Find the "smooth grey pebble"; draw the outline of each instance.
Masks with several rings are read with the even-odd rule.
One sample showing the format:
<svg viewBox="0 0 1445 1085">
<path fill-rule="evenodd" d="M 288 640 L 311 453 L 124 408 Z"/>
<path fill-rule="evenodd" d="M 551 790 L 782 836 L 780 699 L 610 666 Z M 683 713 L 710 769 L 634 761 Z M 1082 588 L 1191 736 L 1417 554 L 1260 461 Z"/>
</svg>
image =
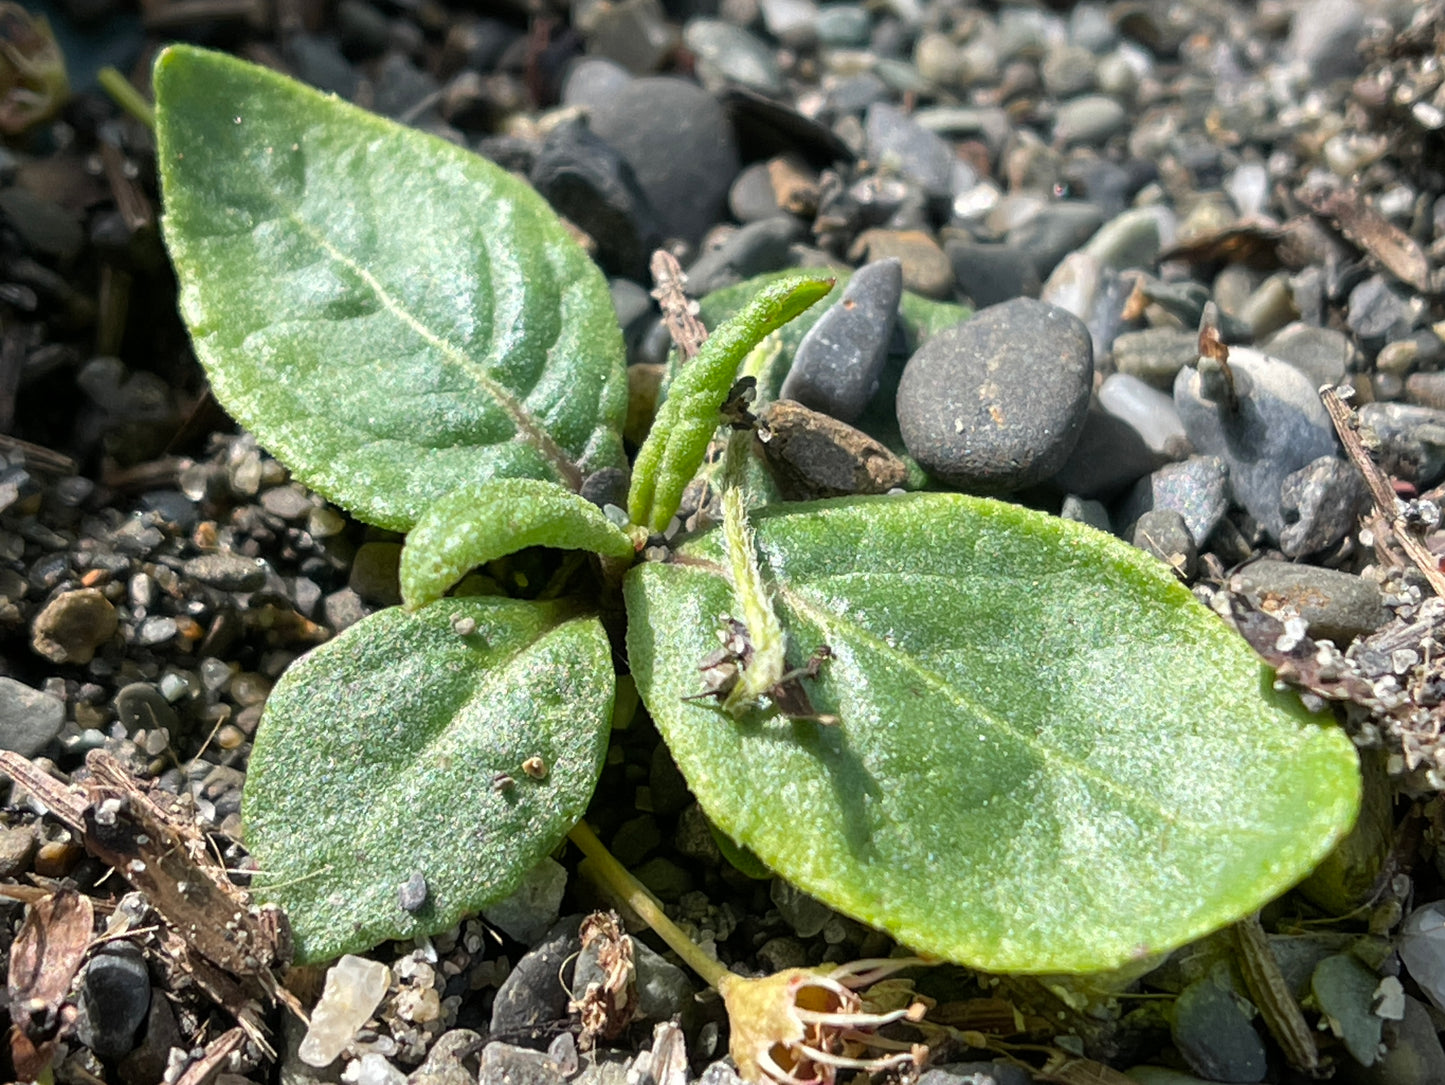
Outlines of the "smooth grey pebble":
<svg viewBox="0 0 1445 1085">
<path fill-rule="evenodd" d="M 736 84 L 769 96 L 781 96 L 786 88 L 774 48 L 744 28 L 721 19 L 703 17 L 690 20 L 684 29 L 683 42 L 694 55 L 697 72 L 704 85 L 714 90 Z"/>
<path fill-rule="evenodd" d="M 544 1050 L 556 1029 L 556 1024 L 568 1018 L 569 987 L 572 971 L 569 962 L 582 950 L 578 932 L 581 916 L 573 915 L 558 920 L 528 953 L 521 958 L 496 992 L 488 1035 L 514 1043 L 524 1044 Z"/>
<path fill-rule="evenodd" d="M 117 949 L 102 949 L 88 963 L 81 979 L 79 1005 L 83 1016 L 77 1030 L 81 1039 L 99 1055 L 106 1058 L 119 1058 L 135 1048 L 136 1033 L 147 1017 L 152 996 L 149 974 L 144 958 L 139 954 Z"/>
<path fill-rule="evenodd" d="M 1372 633 L 1390 619 L 1390 612 L 1383 604 L 1380 589 L 1374 582 L 1343 571 L 1264 558 L 1249 564 L 1229 579 L 1231 590 L 1243 595 L 1256 607 L 1273 611 L 1280 606 L 1291 606 L 1307 624 L 1310 636 L 1319 639 L 1330 639 L 1343 649 L 1356 637 Z"/>
<path fill-rule="evenodd" d="M 1083 246 L 1104 223 L 1103 213 L 1096 205 L 1082 201 L 1060 200 L 1044 205 L 1037 213 L 1009 230 L 1005 238 L 1009 245 L 1026 251 L 1034 261 L 1036 271 L 1041 278 L 1046 278 L 1067 254 Z"/>
<path fill-rule="evenodd" d="M 1168 565 L 1184 580 L 1192 580 L 1197 571 L 1197 548 L 1191 532 L 1182 515 L 1171 509 L 1153 509 L 1142 514 L 1135 522 L 1130 540 L 1135 547 L 1148 553 Z"/>
<path fill-rule="evenodd" d="M 764 220 L 782 214 L 773 185 L 770 171 L 766 162 L 758 162 L 745 167 L 733 181 L 728 194 L 728 208 L 735 219 L 744 224 Z"/>
<path fill-rule="evenodd" d="M 151 731 L 162 727 L 175 735 L 179 726 L 179 719 L 173 707 L 153 684 L 146 682 L 134 682 L 123 687 L 114 698 L 114 706 L 119 720 L 130 735 L 142 730 Z"/>
<path fill-rule="evenodd" d="M 1007 244 L 949 239 L 943 247 L 952 265 L 957 286 L 972 302 L 976 308 L 985 308 L 1018 297 L 1037 297 L 1043 285 L 1033 257 L 1022 248 Z"/>
<path fill-rule="evenodd" d="M 1249 1085 L 1262 1081 L 1268 1067 L 1264 1044 L 1241 1000 L 1227 987 L 1209 975 L 1186 986 L 1174 1003 L 1171 1024 L 1171 1034 L 1176 1046 L 1194 1072 L 1209 1080 Z"/>
<path fill-rule="evenodd" d="M 577 59 L 568 69 L 562 85 L 561 102 L 562 106 L 575 106 L 591 109 L 606 103 L 623 89 L 633 79 L 628 70 L 614 60 L 598 56 L 588 56 Z"/>
<path fill-rule="evenodd" d="M 781 396 L 850 424 L 862 414 L 878 387 L 879 377 L 886 362 L 903 287 L 902 270 L 900 260 L 893 258 L 865 264 L 852 275 L 837 302 L 824 312 L 798 343 L 790 370 L 781 387 Z"/>
<path fill-rule="evenodd" d="M 1063 500 L 1059 514 L 1060 518 L 1081 523 L 1106 533 L 1112 533 L 1113 529 L 1107 507 L 1102 502 L 1090 499 L 1074 494 L 1069 494 Z"/>
<path fill-rule="evenodd" d="M 607 273 L 635 278 L 647 276 L 648 259 L 661 240 L 661 229 L 657 214 L 628 162 L 605 140 L 593 133 L 581 120 L 559 125 L 548 134 L 528 174 L 532 185 L 558 213 L 587 234 L 596 243 L 596 261 Z"/>
<path fill-rule="evenodd" d="M 1307 376 L 1316 388 L 1326 384 L 1338 384 L 1344 380 L 1351 367 L 1358 359 L 1358 352 L 1349 338 L 1337 330 L 1295 321 L 1283 326 L 1262 343 L 1261 348 L 1267 354 L 1293 365 Z"/>
<path fill-rule="evenodd" d="M 940 136 L 923 128 L 899 108 L 883 102 L 876 102 L 868 107 L 865 123 L 865 138 L 868 157 L 875 162 L 895 164 L 898 174 L 920 186 L 927 195 L 933 198 L 948 198 L 953 192 L 956 160 L 951 148 Z"/>
<path fill-rule="evenodd" d="M 477 1085 L 564 1085 L 566 1080 L 556 1063 L 545 1052 L 494 1040 L 482 1049 Z"/>
<path fill-rule="evenodd" d="M 1194 364 L 1199 355 L 1197 333 L 1166 327 L 1158 327 L 1123 333 L 1117 336 L 1112 347 L 1114 364 L 1117 372 L 1135 377 L 1156 388 L 1171 389 L 1179 371 Z"/>
<path fill-rule="evenodd" d="M 247 592 L 259 590 L 266 584 L 266 569 L 254 559 L 228 552 L 219 552 L 197 556 L 185 561 L 182 567 L 183 574 L 211 587 L 226 591 Z"/>
<path fill-rule="evenodd" d="M 738 283 L 762 273 L 787 267 L 790 262 L 790 246 L 804 236 L 805 228 L 799 219 L 789 215 L 780 215 L 744 225 L 733 233 L 717 248 L 703 253 L 686 269 L 688 294 L 701 297 L 715 290 Z"/>
<path fill-rule="evenodd" d="M 7 676 L 0 676 L 0 749 L 8 750 L 27 758 L 33 758 L 40 754 L 58 734 L 65 720 L 65 704 L 57 697 Z"/>
<path fill-rule="evenodd" d="M 1114 98 L 1101 94 L 1089 94 L 1071 99 L 1060 104 L 1056 109 L 1053 130 L 1054 142 L 1063 146 L 1085 145 L 1096 146 L 1125 131 L 1129 125 L 1129 114 L 1123 105 Z"/>
<path fill-rule="evenodd" d="M 666 76 L 634 79 L 592 110 L 589 123 L 593 131 L 613 146 L 630 166 L 658 216 L 665 235 L 696 243 L 706 231 L 723 216 L 727 191 L 740 166 L 733 130 L 721 105 L 707 91 L 687 80 Z"/>
<path fill-rule="evenodd" d="M 897 415 L 903 439 L 911 455 L 927 470 L 951 485 L 980 492 L 1008 492 L 1042 481 L 1062 468 L 1080 435 L 1087 415 L 1093 371 L 1093 355 L 1088 328 L 1074 316 L 1042 302 L 1020 298 L 980 311 L 973 318 L 931 337 L 907 362 L 897 393 Z"/>
</svg>

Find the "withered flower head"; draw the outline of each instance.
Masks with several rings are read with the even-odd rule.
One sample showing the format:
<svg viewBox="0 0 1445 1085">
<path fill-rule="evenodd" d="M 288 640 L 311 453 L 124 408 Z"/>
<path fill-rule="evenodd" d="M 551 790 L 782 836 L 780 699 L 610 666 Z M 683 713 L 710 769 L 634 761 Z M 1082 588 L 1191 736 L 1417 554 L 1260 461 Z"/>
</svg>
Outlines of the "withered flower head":
<svg viewBox="0 0 1445 1085">
<path fill-rule="evenodd" d="M 880 1027 L 903 1019 L 918 1020 L 924 1008 L 920 1002 L 888 1013 L 868 1013 L 857 990 L 902 968 L 925 962 L 916 959 L 862 960 L 831 968 L 784 970 L 755 980 L 728 973 L 717 985 L 727 1008 L 731 1031 L 730 1051 L 741 1077 L 749 1083 L 785 1083 L 789 1085 L 832 1085 L 839 1069 L 873 1072 L 921 1064 L 927 1050 L 920 1045 L 891 1040 L 875 1034 Z"/>
</svg>

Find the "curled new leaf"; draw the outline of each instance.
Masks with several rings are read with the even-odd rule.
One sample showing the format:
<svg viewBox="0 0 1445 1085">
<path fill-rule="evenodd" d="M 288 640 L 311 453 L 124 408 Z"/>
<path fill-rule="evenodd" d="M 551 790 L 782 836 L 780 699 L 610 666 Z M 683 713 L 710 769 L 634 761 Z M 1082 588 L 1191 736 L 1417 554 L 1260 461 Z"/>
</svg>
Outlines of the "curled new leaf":
<svg viewBox="0 0 1445 1085">
<path fill-rule="evenodd" d="M 805 310 L 829 291 L 834 281 L 792 274 L 764 286 L 746 305 L 712 333 L 699 352 L 678 374 L 635 461 L 627 508 L 632 522 L 657 533 L 665 529 L 679 505 L 683 491 L 701 464 L 708 444 L 720 422 L 719 409 L 734 381 L 740 362 L 765 336 Z"/>
<path fill-rule="evenodd" d="M 627 400 L 623 345 L 605 280 L 536 191 L 498 167 L 457 146 L 374 115 L 252 64 L 190 47 L 174 46 L 162 53 L 155 70 L 158 154 L 165 208 L 164 232 L 180 284 L 180 303 L 196 350 L 220 403 L 303 481 L 367 522 L 405 531 L 431 502 L 454 489 L 493 477 L 535 477 L 578 488 L 585 473 L 625 465 L 620 433 Z"/>
<path fill-rule="evenodd" d="M 1329 720 L 1312 718 L 1291 694 L 1280 693 L 1250 648 L 1158 563 L 1110 536 L 1015 506 L 957 495 L 921 494 L 828 501 L 765 510 L 752 516 L 758 552 L 796 667 L 825 644 L 833 657 L 805 687 L 814 707 L 840 721 L 831 725 L 760 709 L 736 719 L 705 698 L 701 664 L 714 652 L 723 615 L 736 613 L 721 530 L 679 546 L 679 562 L 635 567 L 627 577 L 628 652 L 639 691 L 700 803 L 713 822 L 799 889 L 923 952 L 992 971 L 1077 972 L 1106 969 L 1177 946 L 1255 910 L 1306 874 L 1350 826 L 1359 803 L 1360 781 L 1353 745 Z"/>
<path fill-rule="evenodd" d="M 498 479 L 450 493 L 428 507 L 408 536 L 400 561 L 401 592 L 406 606 L 412 610 L 438 599 L 473 567 L 531 546 L 586 550 L 616 559 L 633 556 L 634 543 L 591 502 L 552 483 L 528 479 Z"/>
</svg>

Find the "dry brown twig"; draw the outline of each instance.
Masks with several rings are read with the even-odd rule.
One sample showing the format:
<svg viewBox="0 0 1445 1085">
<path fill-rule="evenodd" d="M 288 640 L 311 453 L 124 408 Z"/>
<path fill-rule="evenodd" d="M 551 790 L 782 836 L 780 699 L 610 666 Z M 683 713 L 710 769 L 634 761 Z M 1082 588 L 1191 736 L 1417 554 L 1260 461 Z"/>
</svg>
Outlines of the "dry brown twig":
<svg viewBox="0 0 1445 1085">
<path fill-rule="evenodd" d="M 686 278 L 676 258 L 660 248 L 653 253 L 650 266 L 655 285 L 651 293 L 661 308 L 664 321 L 685 362 L 695 356 L 708 334 L 693 310 L 691 301 L 684 293 Z"/>
<path fill-rule="evenodd" d="M 221 1008 L 234 1015 L 247 1037 L 268 1054 L 273 1054 L 262 1029 L 258 1004 L 267 1001 L 282 1003 L 304 1018 L 300 1005 L 279 981 L 274 971 L 289 962 L 289 931 L 278 909 L 254 906 L 248 892 L 232 883 L 193 820 L 171 805 L 171 797 L 154 791 L 132 776 L 112 754 L 96 749 L 86 756 L 90 776 L 67 786 L 18 754 L 0 751 L 0 770 L 33 796 L 82 840 L 89 852 L 106 863 L 143 895 L 167 928 L 159 942 L 165 950 L 163 965 L 193 982 Z"/>
<path fill-rule="evenodd" d="M 1436 595 L 1445 598 L 1445 574 L 1440 569 L 1437 561 L 1405 519 L 1401 502 L 1383 471 L 1376 464 L 1361 440 L 1354 415 L 1338 388 L 1328 384 L 1320 389 L 1321 398 L 1350 460 L 1359 469 L 1369 488 L 1375 508 L 1375 548 L 1387 556 L 1386 529 L 1411 563 L 1418 568 Z"/>
</svg>

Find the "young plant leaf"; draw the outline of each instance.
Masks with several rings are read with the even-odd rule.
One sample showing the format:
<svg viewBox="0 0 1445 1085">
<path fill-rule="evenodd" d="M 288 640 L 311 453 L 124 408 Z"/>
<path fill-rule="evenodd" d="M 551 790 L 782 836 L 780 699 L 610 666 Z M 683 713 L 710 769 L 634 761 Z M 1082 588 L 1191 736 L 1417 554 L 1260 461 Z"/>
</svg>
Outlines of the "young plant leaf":
<svg viewBox="0 0 1445 1085">
<path fill-rule="evenodd" d="M 624 349 L 605 281 L 539 195 L 495 165 L 443 140 L 395 124 L 264 69 L 194 47 L 173 46 L 156 64 L 157 140 L 165 208 L 165 236 L 180 283 L 181 308 L 218 401 L 301 479 L 367 522 L 405 531 L 432 501 L 461 486 L 497 476 L 543 477 L 576 489 L 586 472 L 625 463 L 620 434 L 626 403 Z"/>
<path fill-rule="evenodd" d="M 699 664 L 716 650 L 720 615 L 735 613 L 720 531 L 679 546 L 676 563 L 634 567 L 625 582 L 630 662 L 639 691 L 699 801 L 713 822 L 793 884 L 850 916 L 881 927 L 915 950 L 988 970 L 1019 972 L 1094 972 L 1170 949 L 1253 911 L 1305 875 L 1351 825 L 1359 801 L 1359 777 L 1353 745 L 1330 721 L 1312 719 L 1293 695 L 1277 692 L 1255 653 L 1159 564 L 1108 535 L 1019 507 L 952 493 L 821 501 L 754 513 L 757 547 L 797 666 L 823 644 L 834 657 L 806 687 L 815 708 L 841 718 L 831 726 L 760 710 L 737 721 L 703 698 Z"/>
<path fill-rule="evenodd" d="M 614 558 L 630 558 L 635 551 L 632 541 L 591 502 L 554 484 L 530 479 L 496 479 L 445 495 L 426 509 L 408 536 L 400 560 L 400 579 L 403 602 L 412 610 L 439 599 L 472 568 L 531 546 L 586 550 Z"/>
<path fill-rule="evenodd" d="M 832 280 L 793 274 L 771 281 L 710 335 L 696 356 L 677 374 L 635 461 L 627 507 L 631 521 L 658 533 L 665 529 L 679 505 L 683 491 L 701 464 L 708 444 L 720 422 L 719 412 L 744 357 L 767 335 L 799 314 L 831 290 Z"/>
<path fill-rule="evenodd" d="M 899 301 L 898 321 L 911 351 L 931 336 L 970 317 L 973 311 L 966 306 L 930 299 L 906 290 Z M 851 276 L 851 272 L 830 270 L 828 274 L 836 276 L 836 283 L 826 296 L 780 330 L 782 357 L 772 370 L 776 380 L 761 390 L 764 398 L 773 399 L 790 366 L 797 347 L 804 336 L 828 309 L 839 302 Z M 711 292 L 699 300 L 699 317 L 706 327 L 714 328 L 728 320 L 760 291 L 790 272 L 766 272 L 743 282 Z"/>
<path fill-rule="evenodd" d="M 314 962 L 370 948 L 381 941 L 434 933 L 512 892 L 527 871 L 555 847 L 584 811 L 595 787 L 606 749 L 614 684 L 609 641 L 595 617 L 580 615 L 567 603 L 472 598 L 449 599 L 415 613 L 392 607 L 368 617 L 287 669 L 268 700 L 248 769 L 242 806 L 246 842 L 260 868 L 254 891 L 263 899 L 281 904 L 291 920 L 299 961 Z M 418 874 L 426 885 L 425 901 L 413 912 L 399 904 L 399 891 Z"/>
</svg>

